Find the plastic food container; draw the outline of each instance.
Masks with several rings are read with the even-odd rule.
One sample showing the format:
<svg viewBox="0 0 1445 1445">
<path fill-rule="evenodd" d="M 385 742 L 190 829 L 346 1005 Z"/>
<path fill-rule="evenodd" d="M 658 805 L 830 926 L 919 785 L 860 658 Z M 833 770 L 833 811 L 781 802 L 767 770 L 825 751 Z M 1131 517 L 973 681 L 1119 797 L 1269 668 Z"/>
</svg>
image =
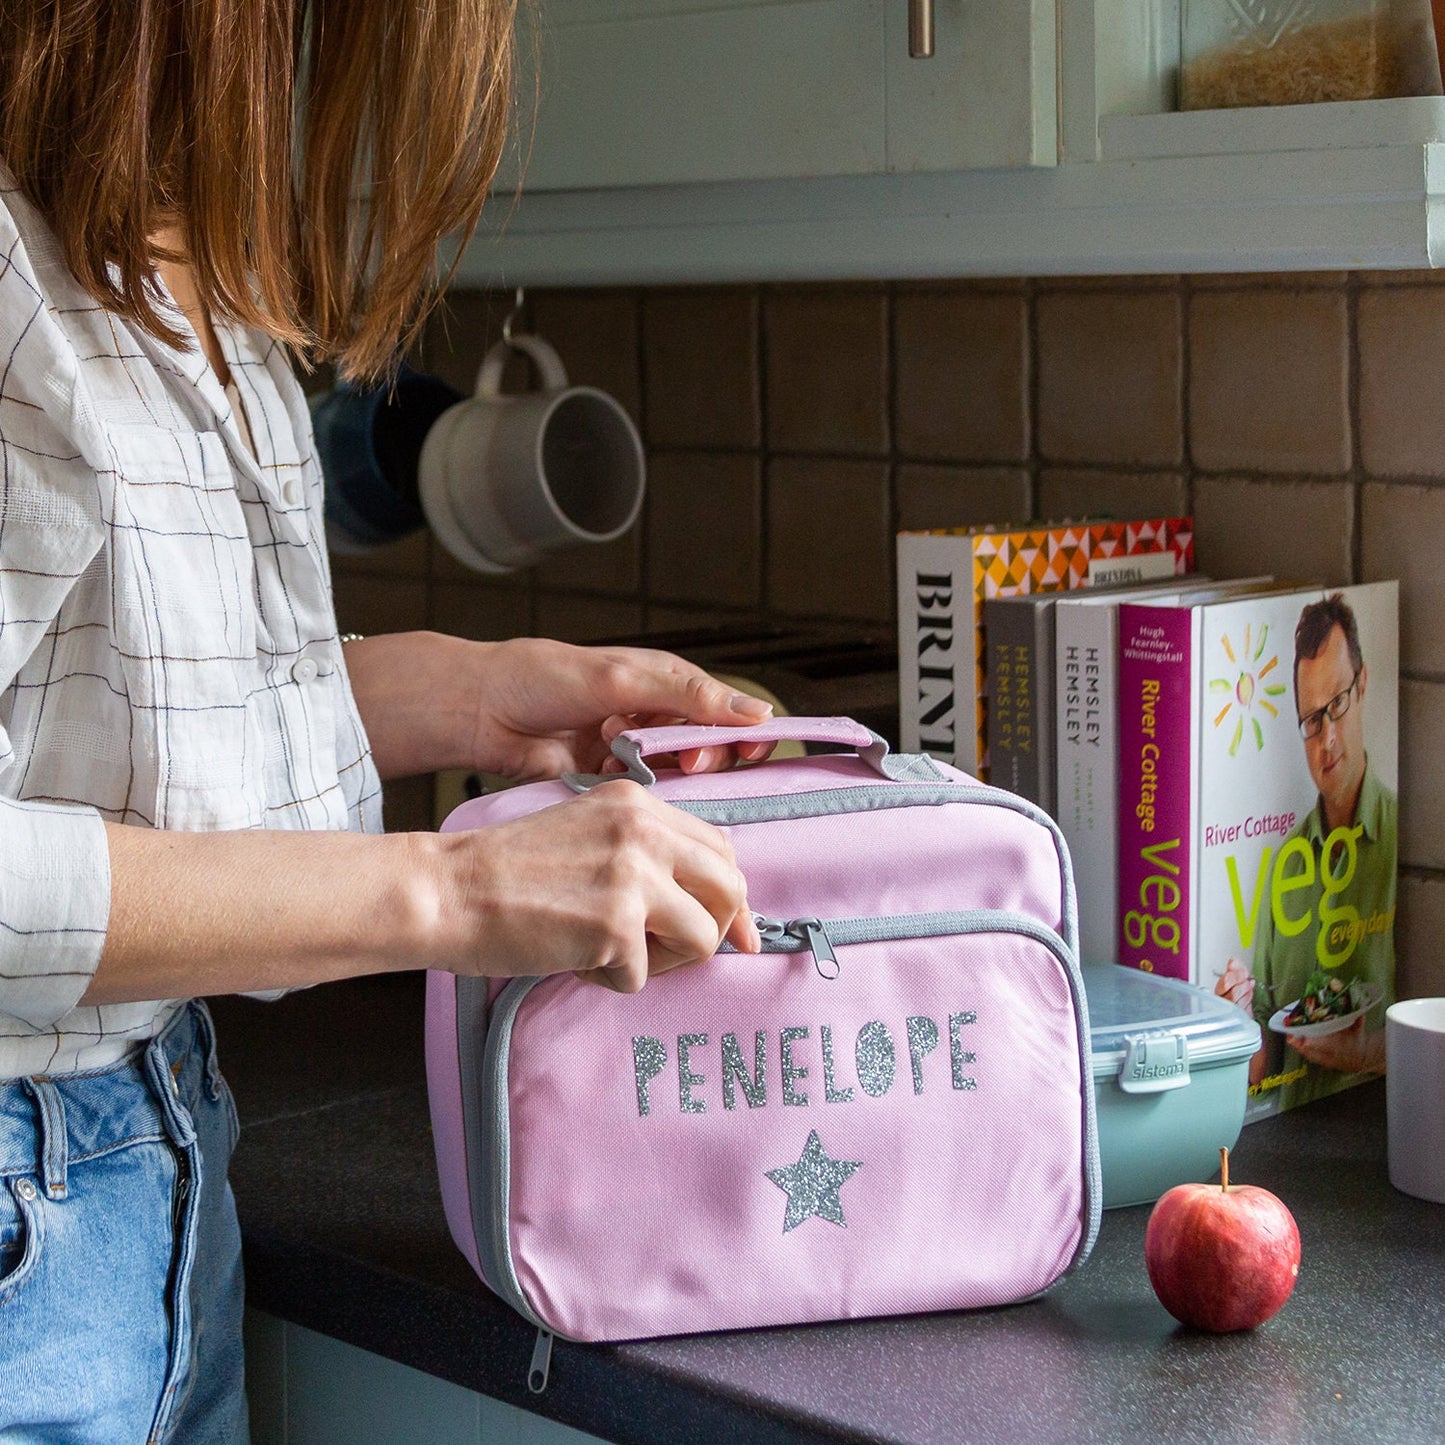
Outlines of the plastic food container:
<svg viewBox="0 0 1445 1445">
<path fill-rule="evenodd" d="M 1440 73 L 1430 0 L 1200 0 L 1183 0 L 1181 33 L 1180 108 L 1186 110 L 1329 102 L 1441 93 Z"/>
<path fill-rule="evenodd" d="M 1104 1208 L 1152 1202 L 1177 1183 L 1209 1181 L 1218 1168 L 1220 1147 L 1233 1147 L 1241 1131 L 1247 1096 L 1249 1062 L 1262 1040 L 1258 1023 L 1238 1007 L 1201 988 L 1115 964 L 1095 964 L 1083 969 L 1090 1020 Z"/>
</svg>

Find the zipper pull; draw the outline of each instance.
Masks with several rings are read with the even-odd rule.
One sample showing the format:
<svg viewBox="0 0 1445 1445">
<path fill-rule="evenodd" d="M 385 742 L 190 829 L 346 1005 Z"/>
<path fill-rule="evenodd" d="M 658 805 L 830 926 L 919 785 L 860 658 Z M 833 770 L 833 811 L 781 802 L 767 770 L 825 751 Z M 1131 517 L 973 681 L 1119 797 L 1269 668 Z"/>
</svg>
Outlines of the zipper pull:
<svg viewBox="0 0 1445 1445">
<path fill-rule="evenodd" d="M 529 1392 L 539 1395 L 545 1391 L 548 1382 L 553 1342 L 553 1332 L 544 1328 L 539 1328 L 527 1377 L 527 1385 Z"/>
<path fill-rule="evenodd" d="M 822 922 L 816 919 L 799 919 L 789 925 L 789 931 L 805 938 L 814 956 L 816 969 L 820 976 L 829 980 L 836 979 L 841 971 L 840 965 Z"/>
<path fill-rule="evenodd" d="M 788 935 L 789 930 L 788 926 L 780 920 L 769 918 L 765 915 L 754 912 L 752 917 L 761 939 L 764 943 L 780 941 Z"/>
</svg>

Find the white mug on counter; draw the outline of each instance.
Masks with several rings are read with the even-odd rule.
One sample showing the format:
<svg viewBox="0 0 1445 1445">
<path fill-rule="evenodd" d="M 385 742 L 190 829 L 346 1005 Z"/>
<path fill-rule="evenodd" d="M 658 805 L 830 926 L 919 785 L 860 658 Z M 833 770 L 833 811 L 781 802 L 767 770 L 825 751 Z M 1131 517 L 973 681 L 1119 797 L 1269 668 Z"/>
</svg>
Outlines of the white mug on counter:
<svg viewBox="0 0 1445 1445">
<path fill-rule="evenodd" d="M 1390 1181 L 1398 1190 L 1422 1199 L 1445 1204 L 1445 997 L 1408 999 L 1391 1005 L 1386 1012 L 1388 1165 Z"/>
<path fill-rule="evenodd" d="M 635 427 L 620 403 L 595 387 L 571 386 L 556 351 L 536 336 L 518 335 L 496 344 L 483 361 L 474 395 L 445 411 L 427 434 L 418 469 L 420 500 L 428 522 L 448 551 L 464 563 L 483 572 L 507 572 L 536 563 L 549 553 L 574 544 L 608 542 L 624 533 L 636 519 L 643 497 L 645 468 L 642 444 Z M 543 383 L 540 391 L 504 395 L 499 387 L 508 349 L 526 353 Z"/>
</svg>

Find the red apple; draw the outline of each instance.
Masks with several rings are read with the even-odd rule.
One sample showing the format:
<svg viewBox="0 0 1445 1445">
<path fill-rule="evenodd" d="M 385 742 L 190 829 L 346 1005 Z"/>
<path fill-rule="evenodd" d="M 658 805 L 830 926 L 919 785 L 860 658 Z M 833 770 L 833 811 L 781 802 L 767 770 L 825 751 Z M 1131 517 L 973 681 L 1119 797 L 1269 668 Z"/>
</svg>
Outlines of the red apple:
<svg viewBox="0 0 1445 1445">
<path fill-rule="evenodd" d="M 1145 1257 L 1149 1278 L 1161 1303 L 1180 1322 L 1217 1333 L 1252 1329 L 1275 1315 L 1291 1294 L 1298 1275 L 1301 1256 L 1300 1236 L 1293 1215 L 1279 1198 L 1262 1187 L 1229 1185 L 1228 1149 L 1221 1149 L 1221 1184 L 1183 1184 L 1170 1189 L 1157 1201 L 1146 1228 Z"/>
</svg>

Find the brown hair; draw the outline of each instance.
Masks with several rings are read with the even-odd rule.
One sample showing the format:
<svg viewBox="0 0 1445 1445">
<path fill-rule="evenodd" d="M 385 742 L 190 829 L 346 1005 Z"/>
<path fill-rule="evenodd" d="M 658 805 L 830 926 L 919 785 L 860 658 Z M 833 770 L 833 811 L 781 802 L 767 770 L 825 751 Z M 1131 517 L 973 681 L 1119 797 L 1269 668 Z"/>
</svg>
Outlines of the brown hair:
<svg viewBox="0 0 1445 1445">
<path fill-rule="evenodd" d="M 1343 595 L 1338 591 L 1307 605 L 1302 611 L 1295 630 L 1294 685 L 1298 712 L 1298 673 L 1301 660 L 1311 660 L 1319 656 L 1336 626 L 1341 630 L 1346 644 L 1351 668 L 1357 677 L 1363 666 L 1363 656 L 1355 614 Z"/>
<path fill-rule="evenodd" d="M 218 319 L 258 326 L 309 360 L 331 360 L 356 379 L 381 378 L 416 334 L 451 274 L 436 276 L 436 246 L 448 234 L 471 238 L 513 120 L 514 0 L 5 0 L 0 7 L 0 157 L 56 232 L 66 263 L 96 300 L 173 345 L 180 339 L 157 311 L 156 260 L 181 259 L 159 248 L 154 237 L 166 225 L 178 225 L 203 303 Z"/>
</svg>

